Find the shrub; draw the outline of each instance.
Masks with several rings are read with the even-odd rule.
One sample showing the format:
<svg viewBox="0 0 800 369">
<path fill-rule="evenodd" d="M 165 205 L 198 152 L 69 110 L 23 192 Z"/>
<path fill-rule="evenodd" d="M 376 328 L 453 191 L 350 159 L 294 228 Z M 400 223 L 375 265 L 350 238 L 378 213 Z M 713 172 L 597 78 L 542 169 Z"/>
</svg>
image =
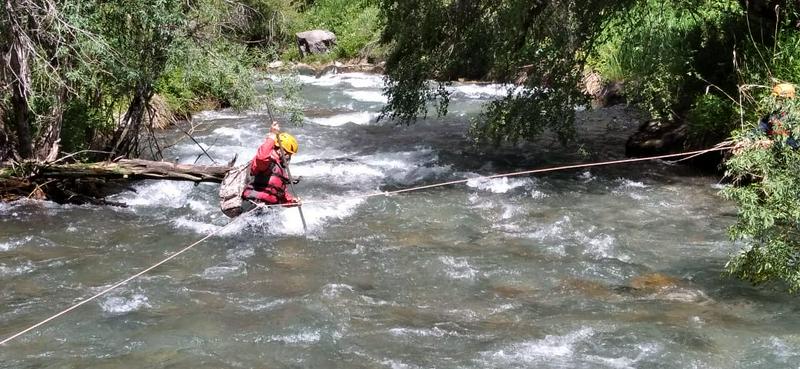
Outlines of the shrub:
<svg viewBox="0 0 800 369">
<path fill-rule="evenodd" d="M 739 210 L 737 223 L 730 230 L 734 239 L 743 241 L 741 249 L 734 255 L 727 265 L 727 270 L 732 274 L 755 284 L 777 281 L 785 282 L 791 291 L 800 291 L 800 208 L 798 192 L 800 188 L 800 151 L 790 145 L 792 138 L 800 136 L 800 101 L 781 101 L 766 96 L 759 105 L 761 112 L 779 119 L 786 133 L 768 136 L 751 124 L 734 133 L 737 146 L 733 155 L 727 162 L 728 174 L 735 183 L 722 191 L 723 195 L 737 204 Z"/>
</svg>

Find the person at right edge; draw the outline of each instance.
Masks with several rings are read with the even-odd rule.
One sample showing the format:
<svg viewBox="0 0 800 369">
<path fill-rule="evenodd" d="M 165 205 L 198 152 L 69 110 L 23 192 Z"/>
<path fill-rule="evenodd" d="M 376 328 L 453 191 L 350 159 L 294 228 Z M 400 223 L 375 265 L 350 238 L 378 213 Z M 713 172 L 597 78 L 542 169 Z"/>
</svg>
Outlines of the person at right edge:
<svg viewBox="0 0 800 369">
<path fill-rule="evenodd" d="M 298 150 L 297 140 L 291 134 L 280 132 L 279 123 L 272 121 L 270 132 L 266 139 L 261 145 L 251 163 L 250 170 L 253 181 L 243 190 L 242 197 L 255 203 L 261 203 L 269 205 L 284 204 L 288 207 L 299 205 L 299 199 L 294 197 L 286 188 L 290 181 L 286 168 L 291 158 Z"/>
<path fill-rule="evenodd" d="M 790 133 L 788 122 L 789 116 L 786 110 L 779 109 L 761 118 L 759 122 L 758 131 L 762 134 L 766 135 L 769 141 L 765 141 L 761 146 L 769 146 L 774 139 L 779 139 L 794 150 L 800 149 L 800 142 Z M 773 87 L 772 94 L 779 101 L 791 100 L 795 98 L 795 88 L 793 84 L 785 83 L 781 83 Z"/>
</svg>

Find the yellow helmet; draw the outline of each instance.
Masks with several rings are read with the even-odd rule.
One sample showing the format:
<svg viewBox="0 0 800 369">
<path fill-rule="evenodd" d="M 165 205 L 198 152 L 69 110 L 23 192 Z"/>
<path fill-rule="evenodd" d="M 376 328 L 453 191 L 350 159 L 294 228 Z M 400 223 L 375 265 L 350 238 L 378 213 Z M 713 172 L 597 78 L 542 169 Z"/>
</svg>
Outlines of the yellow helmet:
<svg viewBox="0 0 800 369">
<path fill-rule="evenodd" d="M 772 95 L 774 96 L 786 98 L 790 98 L 790 99 L 795 97 L 795 88 L 793 84 L 787 83 L 781 83 L 774 86 L 772 90 Z"/>
<path fill-rule="evenodd" d="M 280 133 L 277 138 L 278 143 L 283 150 L 287 153 L 292 154 L 296 154 L 298 150 L 298 143 L 295 137 L 290 134 L 286 133 Z"/>
</svg>

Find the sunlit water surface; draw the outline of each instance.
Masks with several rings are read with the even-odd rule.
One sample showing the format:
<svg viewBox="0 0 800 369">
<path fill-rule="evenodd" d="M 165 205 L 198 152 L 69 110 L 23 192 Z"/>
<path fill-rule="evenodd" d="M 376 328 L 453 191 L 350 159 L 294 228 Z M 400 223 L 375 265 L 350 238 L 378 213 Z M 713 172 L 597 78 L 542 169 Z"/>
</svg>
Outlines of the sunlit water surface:
<svg viewBox="0 0 800 369">
<path fill-rule="evenodd" d="M 450 117 L 403 126 L 375 122 L 384 101 L 381 76 L 347 74 L 303 78 L 307 120 L 302 127 L 290 128 L 302 146 L 292 165 L 293 175 L 303 177 L 296 189 L 302 199 L 315 202 L 303 207 L 310 231 L 305 238 L 297 208 L 246 216 L 196 248 L 139 279 L 0 348 L 0 368 L 747 368 L 798 368 L 800 364 L 800 304 L 774 287 L 754 288 L 723 276 L 724 263 L 736 248 L 726 237 L 726 229 L 734 220 L 735 209 L 719 197 L 717 180 L 665 162 L 490 180 L 476 178 L 465 184 L 366 200 L 358 195 L 478 176 L 569 163 L 620 158 L 626 133 L 636 124 L 622 108 L 579 113 L 581 147 L 562 148 L 551 140 L 496 150 L 491 145 L 473 147 L 465 132 L 482 104 L 506 93 L 502 85 L 455 85 Z M 0 205 L 0 338 L 4 338 L 148 266 L 228 223 L 217 207 L 217 185 L 148 180 L 112 198 L 131 206 L 119 208 L 24 202 Z M 251 157 L 267 132 L 266 111 L 203 113 L 196 137 L 218 161 Z M 201 151 L 187 139 L 169 151 L 168 159 L 188 163 L 196 161 Z"/>
</svg>

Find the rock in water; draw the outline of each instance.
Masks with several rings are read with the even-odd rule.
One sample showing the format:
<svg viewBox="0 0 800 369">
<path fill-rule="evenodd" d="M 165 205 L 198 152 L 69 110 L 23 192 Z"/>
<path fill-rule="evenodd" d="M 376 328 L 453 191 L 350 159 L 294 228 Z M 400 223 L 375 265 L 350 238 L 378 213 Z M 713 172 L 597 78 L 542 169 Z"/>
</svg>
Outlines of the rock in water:
<svg viewBox="0 0 800 369">
<path fill-rule="evenodd" d="M 326 30 L 312 30 L 296 33 L 297 42 L 301 57 L 304 57 L 308 54 L 316 54 L 328 52 L 336 43 L 336 37 L 334 33 Z"/>
</svg>

